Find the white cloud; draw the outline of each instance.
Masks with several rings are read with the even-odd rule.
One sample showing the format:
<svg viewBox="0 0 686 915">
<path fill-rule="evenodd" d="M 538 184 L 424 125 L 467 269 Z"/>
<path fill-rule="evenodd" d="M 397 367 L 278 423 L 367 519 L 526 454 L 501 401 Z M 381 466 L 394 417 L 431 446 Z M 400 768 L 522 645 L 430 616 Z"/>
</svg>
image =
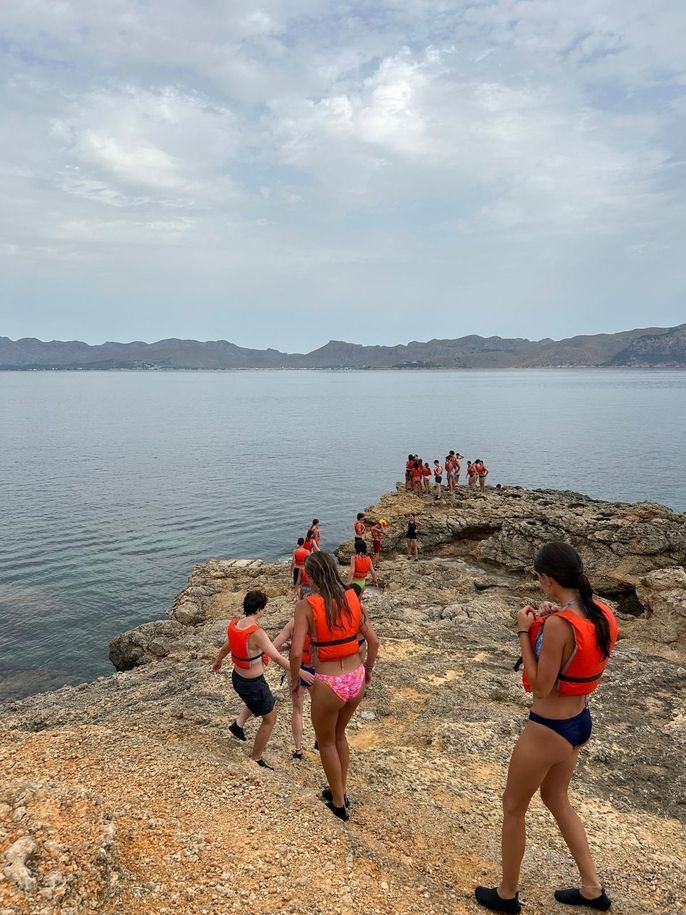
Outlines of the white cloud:
<svg viewBox="0 0 686 915">
<path fill-rule="evenodd" d="M 495 0 L 486 4 L 466 0 L 355 0 L 342 7 L 311 0 L 191 4 L 190 0 L 116 0 L 102 5 L 80 0 L 26 0 L 3 9 L 4 58 L 0 58 L 0 194 L 12 205 L 0 213 L 0 256 L 8 265 L 13 302 L 39 284 L 46 263 L 46 289 L 92 303 L 91 287 L 105 270 L 121 299 L 140 299 L 137 283 L 149 268 L 152 277 L 142 287 L 152 303 L 193 292 L 196 311 L 228 323 L 208 336 L 231 336 L 231 300 L 251 305 L 239 313 L 260 334 L 276 303 L 316 302 L 320 322 L 331 304 L 332 327 L 313 336 L 341 336 L 334 327 L 343 306 L 362 311 L 382 299 L 405 309 L 429 291 L 434 301 L 482 303 L 494 325 L 466 329 L 500 331 L 510 301 L 536 301 L 522 263 L 528 260 L 557 265 L 546 286 L 561 302 L 584 296 L 588 282 L 618 303 L 661 298 L 673 310 L 683 293 L 683 276 L 675 267 L 686 202 L 684 181 L 683 48 L 686 8 L 677 0 L 657 0 L 650 10 L 637 0 Z M 642 261 L 640 275 L 616 267 L 621 254 Z M 466 330 L 456 309 L 444 334 Z M 385 340 L 417 335 L 401 328 L 379 333 Z M 69 264 L 82 264 L 78 282 Z M 575 264 L 571 280 L 562 265 Z M 104 303 L 102 321 L 112 319 Z"/>
</svg>

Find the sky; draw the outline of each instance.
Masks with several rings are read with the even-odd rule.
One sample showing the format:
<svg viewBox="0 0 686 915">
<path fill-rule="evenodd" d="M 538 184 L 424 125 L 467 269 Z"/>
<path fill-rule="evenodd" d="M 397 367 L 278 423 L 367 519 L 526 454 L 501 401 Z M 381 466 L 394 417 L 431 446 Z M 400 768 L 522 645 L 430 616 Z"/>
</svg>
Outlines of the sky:
<svg viewBox="0 0 686 915">
<path fill-rule="evenodd" d="M 333 339 L 384 344 L 479 334 L 543 339 L 686 322 L 686 4 L 681 0 L 343 0 L 268 0 L 252 3 L 233 0 L 21 0 L 0 9 L 0 336 L 104 340 L 225 339 L 250 347 L 306 352 Z"/>
</svg>

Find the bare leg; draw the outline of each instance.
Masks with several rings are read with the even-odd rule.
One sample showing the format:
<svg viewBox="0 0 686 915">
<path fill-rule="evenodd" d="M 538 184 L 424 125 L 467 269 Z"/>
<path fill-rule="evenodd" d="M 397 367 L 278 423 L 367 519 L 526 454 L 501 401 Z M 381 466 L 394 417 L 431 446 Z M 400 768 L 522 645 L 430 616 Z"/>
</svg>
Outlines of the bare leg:
<svg viewBox="0 0 686 915">
<path fill-rule="evenodd" d="M 364 686 L 357 695 L 346 703 L 339 713 L 335 729 L 336 749 L 339 757 L 343 790 L 344 796 L 347 786 L 347 778 L 349 766 L 349 748 L 346 736 L 346 728 L 350 720 L 360 703 L 364 695 L 365 690 Z"/>
<path fill-rule="evenodd" d="M 256 761 L 260 760 L 272 731 L 277 718 L 276 710 L 272 708 L 272 711 L 262 717 L 262 722 L 257 732 L 254 743 L 251 758 Z"/>
<path fill-rule="evenodd" d="M 579 870 L 581 878 L 581 894 L 587 898 L 597 898 L 602 890 L 597 870 L 590 851 L 585 830 L 580 818 L 570 804 L 568 796 L 568 786 L 577 763 L 580 748 L 576 748 L 569 758 L 553 766 L 549 771 L 540 787 L 540 795 L 543 802 L 553 815 Z"/>
<path fill-rule="evenodd" d="M 339 713 L 345 705 L 328 686 L 322 682 L 315 680 L 311 688 L 312 692 L 311 701 L 311 717 L 318 744 L 321 761 L 332 793 L 333 804 L 338 807 L 344 807 L 344 787 L 341 763 L 336 743 L 336 727 Z"/>
<path fill-rule="evenodd" d="M 301 687 L 296 696 L 292 696 L 292 730 L 295 748 L 295 752 L 302 752 L 303 724 L 304 694 L 304 689 L 301 683 Z"/>
<path fill-rule="evenodd" d="M 245 705 L 243 707 L 236 717 L 236 722 L 239 727 L 243 728 L 248 720 L 252 717 L 252 714 Z"/>
<path fill-rule="evenodd" d="M 497 891 L 502 898 L 508 899 L 514 897 L 518 889 L 520 869 L 526 843 L 525 816 L 531 798 L 553 766 L 569 758 L 572 753 L 572 748 L 568 741 L 545 726 L 532 722 L 528 722 L 513 751 L 509 767 L 506 787 L 503 798 L 502 853 L 502 879 Z"/>
</svg>

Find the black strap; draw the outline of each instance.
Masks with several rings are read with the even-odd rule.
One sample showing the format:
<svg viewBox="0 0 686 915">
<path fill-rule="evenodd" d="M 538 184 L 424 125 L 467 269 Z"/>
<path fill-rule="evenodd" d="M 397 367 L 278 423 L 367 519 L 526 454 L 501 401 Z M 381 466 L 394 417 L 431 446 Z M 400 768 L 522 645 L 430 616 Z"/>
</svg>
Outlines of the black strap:
<svg viewBox="0 0 686 915">
<path fill-rule="evenodd" d="M 350 643 L 358 640 L 358 636 L 356 633 L 355 635 L 336 640 L 326 641 L 318 641 L 312 640 L 311 644 L 317 647 L 324 647 L 335 646 Z"/>
<path fill-rule="evenodd" d="M 256 656 L 242 658 L 244 657 L 237 656 L 232 653 L 231 658 L 236 661 L 251 662 L 257 659 L 262 658 L 262 652 Z"/>
<path fill-rule="evenodd" d="M 594 682 L 600 679 L 603 673 L 601 672 L 597 674 L 589 677 L 576 677 L 570 676 L 560 673 L 558 676 L 558 680 L 566 682 L 575 683 L 589 683 Z"/>
<path fill-rule="evenodd" d="M 519 671 L 523 663 L 523 656 L 522 658 L 521 654 L 515 663 L 513 669 L 515 672 Z"/>
</svg>

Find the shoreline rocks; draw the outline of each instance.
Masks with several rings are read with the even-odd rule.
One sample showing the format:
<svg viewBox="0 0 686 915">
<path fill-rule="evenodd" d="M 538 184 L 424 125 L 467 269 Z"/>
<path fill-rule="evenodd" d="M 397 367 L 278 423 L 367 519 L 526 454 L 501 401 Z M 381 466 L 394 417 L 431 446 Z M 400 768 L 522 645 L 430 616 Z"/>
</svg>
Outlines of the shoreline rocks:
<svg viewBox="0 0 686 915">
<path fill-rule="evenodd" d="M 279 718 L 266 755 L 277 771 L 266 774 L 247 759 L 246 746 L 228 738 L 227 727 L 238 706 L 227 673 L 211 674 L 210 663 L 246 590 L 260 587 L 270 595 L 265 626 L 273 636 L 293 612 L 287 563 L 219 559 L 195 568 L 166 619 L 151 622 L 112 639 L 111 657 L 122 670 L 107 678 L 5 704 L 0 726 L 0 867 L 19 876 L 0 880 L 0 912 L 53 914 L 97 910 L 104 913 L 302 912 L 305 892 L 310 913 L 474 913 L 472 886 L 497 876 L 501 792 L 509 755 L 530 703 L 512 669 L 517 652 L 513 614 L 524 601 L 541 600 L 529 571 L 533 552 L 554 531 L 581 546 L 597 591 L 619 609 L 621 639 L 599 690 L 592 696 L 594 734 L 574 777 L 574 795 L 615 907 L 626 915 L 675 915 L 685 905 L 686 867 L 686 640 L 684 635 L 685 519 L 659 506 L 601 503 L 575 494 L 508 490 L 451 504 L 429 503 L 399 491 L 385 495 L 366 515 L 390 520 L 376 588 L 367 588 L 364 601 L 383 641 L 374 680 L 350 727 L 352 819 L 345 826 L 328 814 L 316 796 L 323 778 L 306 714 L 304 761 L 292 762 L 288 689 L 272 664 L 266 674 L 277 697 Z M 546 810 L 535 800 L 529 814 L 529 841 L 521 884 L 529 915 L 551 915 L 550 887 L 574 883 L 574 868 Z M 405 559 L 404 524 L 409 511 L 416 511 L 424 534 L 419 563 Z M 337 553 L 343 562 L 351 545 L 342 543 Z"/>
</svg>

